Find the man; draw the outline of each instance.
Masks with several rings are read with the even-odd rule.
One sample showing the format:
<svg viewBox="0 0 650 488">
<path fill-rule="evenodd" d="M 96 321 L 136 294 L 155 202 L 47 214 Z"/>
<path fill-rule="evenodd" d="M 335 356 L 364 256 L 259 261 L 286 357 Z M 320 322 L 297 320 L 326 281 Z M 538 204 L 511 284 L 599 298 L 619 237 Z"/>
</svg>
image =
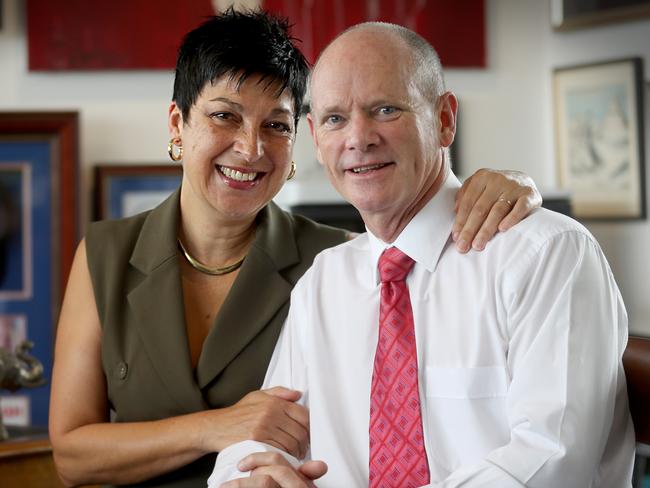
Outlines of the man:
<svg viewBox="0 0 650 488">
<path fill-rule="evenodd" d="M 450 236 L 453 219 L 453 194 L 460 184 L 450 171 L 446 151 L 454 139 L 457 101 L 444 87 L 440 65 L 434 50 L 416 34 L 398 26 L 372 23 L 358 25 L 338 37 L 324 52 L 313 70 L 310 126 L 320 160 L 337 190 L 359 210 L 369 232 L 350 242 L 321 253 L 292 293 L 291 309 L 265 380 L 265 387 L 281 385 L 303 391 L 303 401 L 310 408 L 311 457 L 326 461 L 329 471 L 316 483 L 321 487 L 523 487 L 630 487 L 634 444 L 621 359 L 627 338 L 627 319 L 622 300 L 602 252 L 588 231 L 572 220 L 541 209 L 503 235 L 499 234 L 485 251 L 464 256 L 454 252 Z M 274 452 L 256 453 L 236 463 L 250 451 L 274 451 L 259 444 L 242 443 L 221 452 L 211 482 L 215 485 L 233 470 L 252 471 L 251 477 L 229 482 L 227 486 L 308 486 L 326 470 L 325 465 L 312 461 L 303 464 Z"/>
</svg>

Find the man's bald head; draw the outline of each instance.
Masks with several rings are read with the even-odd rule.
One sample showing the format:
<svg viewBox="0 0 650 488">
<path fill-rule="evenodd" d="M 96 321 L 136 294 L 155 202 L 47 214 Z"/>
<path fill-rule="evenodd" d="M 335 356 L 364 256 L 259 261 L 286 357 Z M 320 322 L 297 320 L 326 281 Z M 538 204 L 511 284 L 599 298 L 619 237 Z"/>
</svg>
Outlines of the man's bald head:
<svg viewBox="0 0 650 488">
<path fill-rule="evenodd" d="M 445 92 L 445 86 L 442 68 L 438 54 L 432 46 L 420 35 L 402 26 L 394 24 L 381 22 L 365 22 L 351 27 L 340 34 L 322 51 L 317 60 L 312 71 L 311 81 L 316 76 L 321 62 L 327 60 L 331 56 L 334 62 L 341 53 L 349 52 L 350 48 L 360 41 L 370 45 L 368 49 L 376 49 L 384 51 L 387 56 L 386 62 L 392 62 L 396 63 L 406 61 L 400 58 L 390 60 L 391 48 L 399 48 L 400 52 L 404 47 L 411 57 L 409 65 L 413 81 L 424 96 L 434 103 L 439 95 Z"/>
<path fill-rule="evenodd" d="M 318 160 L 326 167 L 329 178 L 339 193 L 358 210 L 370 230 L 386 242 L 391 242 L 411 219 L 437 192 L 448 171 L 447 147 L 453 142 L 457 103 L 454 94 L 444 91 L 439 59 L 432 47 L 417 34 L 395 24 L 367 23 L 353 27 L 342 34 L 325 49 L 315 66 L 311 82 L 312 100 L 308 121 L 317 150 Z"/>
</svg>

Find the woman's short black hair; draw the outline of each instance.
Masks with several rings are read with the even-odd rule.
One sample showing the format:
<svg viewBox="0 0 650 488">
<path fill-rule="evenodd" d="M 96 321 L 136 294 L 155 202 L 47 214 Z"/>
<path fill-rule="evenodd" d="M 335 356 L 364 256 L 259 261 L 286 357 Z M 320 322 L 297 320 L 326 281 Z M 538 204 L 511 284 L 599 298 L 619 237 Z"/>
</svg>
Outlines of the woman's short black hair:
<svg viewBox="0 0 650 488">
<path fill-rule="evenodd" d="M 290 36 L 288 20 L 260 10 L 240 12 L 230 8 L 222 13 L 209 19 L 197 28 L 186 34 L 179 49 L 175 72 L 173 100 L 181 110 L 184 120 L 188 121 L 190 110 L 206 83 L 212 83 L 224 76 L 228 76 L 240 86 L 250 75 L 261 75 L 261 80 L 267 88 L 278 86 L 277 97 L 287 88 L 293 99 L 296 123 L 300 115 L 301 106 L 305 95 L 309 70 L 308 64 L 303 55 L 294 44 L 295 39 Z"/>
</svg>

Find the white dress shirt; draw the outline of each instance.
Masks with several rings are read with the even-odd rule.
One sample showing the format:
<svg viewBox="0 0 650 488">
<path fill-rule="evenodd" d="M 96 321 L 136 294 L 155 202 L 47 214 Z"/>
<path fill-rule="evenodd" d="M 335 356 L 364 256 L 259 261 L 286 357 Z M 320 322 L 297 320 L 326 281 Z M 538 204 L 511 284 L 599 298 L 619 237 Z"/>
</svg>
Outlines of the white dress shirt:
<svg viewBox="0 0 650 488">
<path fill-rule="evenodd" d="M 605 257 L 590 233 L 575 221 L 540 208 L 509 231 L 496 235 L 483 252 L 458 253 L 450 238 L 458 180 L 451 174 L 437 195 L 416 215 L 393 244 L 417 262 L 407 280 L 415 323 L 423 427 L 432 487 L 458 487 L 623 488 L 631 486 L 634 440 L 621 358 L 627 341 L 627 317 L 622 300 Z M 322 252 L 293 290 L 290 312 L 270 364 L 263 387 L 284 386 L 305 392 L 302 401 L 310 408 L 311 458 L 325 461 L 330 469 L 316 484 L 320 487 L 364 487 L 368 485 L 368 433 L 371 380 L 378 333 L 380 290 L 377 268 L 378 257 L 387 246 L 368 232 L 347 243 Z M 253 450 L 268 450 L 258 442 L 229 447 L 220 454 L 209 486 L 239 475 L 236 462 Z"/>
</svg>

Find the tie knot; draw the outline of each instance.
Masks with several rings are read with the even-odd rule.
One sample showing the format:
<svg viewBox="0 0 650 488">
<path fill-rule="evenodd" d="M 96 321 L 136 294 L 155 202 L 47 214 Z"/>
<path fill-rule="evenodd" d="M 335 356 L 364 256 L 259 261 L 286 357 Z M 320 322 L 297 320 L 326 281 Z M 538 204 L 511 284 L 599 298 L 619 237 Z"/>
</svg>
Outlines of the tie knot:
<svg viewBox="0 0 650 488">
<path fill-rule="evenodd" d="M 404 281 L 416 262 L 394 246 L 385 250 L 380 257 L 378 266 L 381 282 L 393 282 Z"/>
</svg>

